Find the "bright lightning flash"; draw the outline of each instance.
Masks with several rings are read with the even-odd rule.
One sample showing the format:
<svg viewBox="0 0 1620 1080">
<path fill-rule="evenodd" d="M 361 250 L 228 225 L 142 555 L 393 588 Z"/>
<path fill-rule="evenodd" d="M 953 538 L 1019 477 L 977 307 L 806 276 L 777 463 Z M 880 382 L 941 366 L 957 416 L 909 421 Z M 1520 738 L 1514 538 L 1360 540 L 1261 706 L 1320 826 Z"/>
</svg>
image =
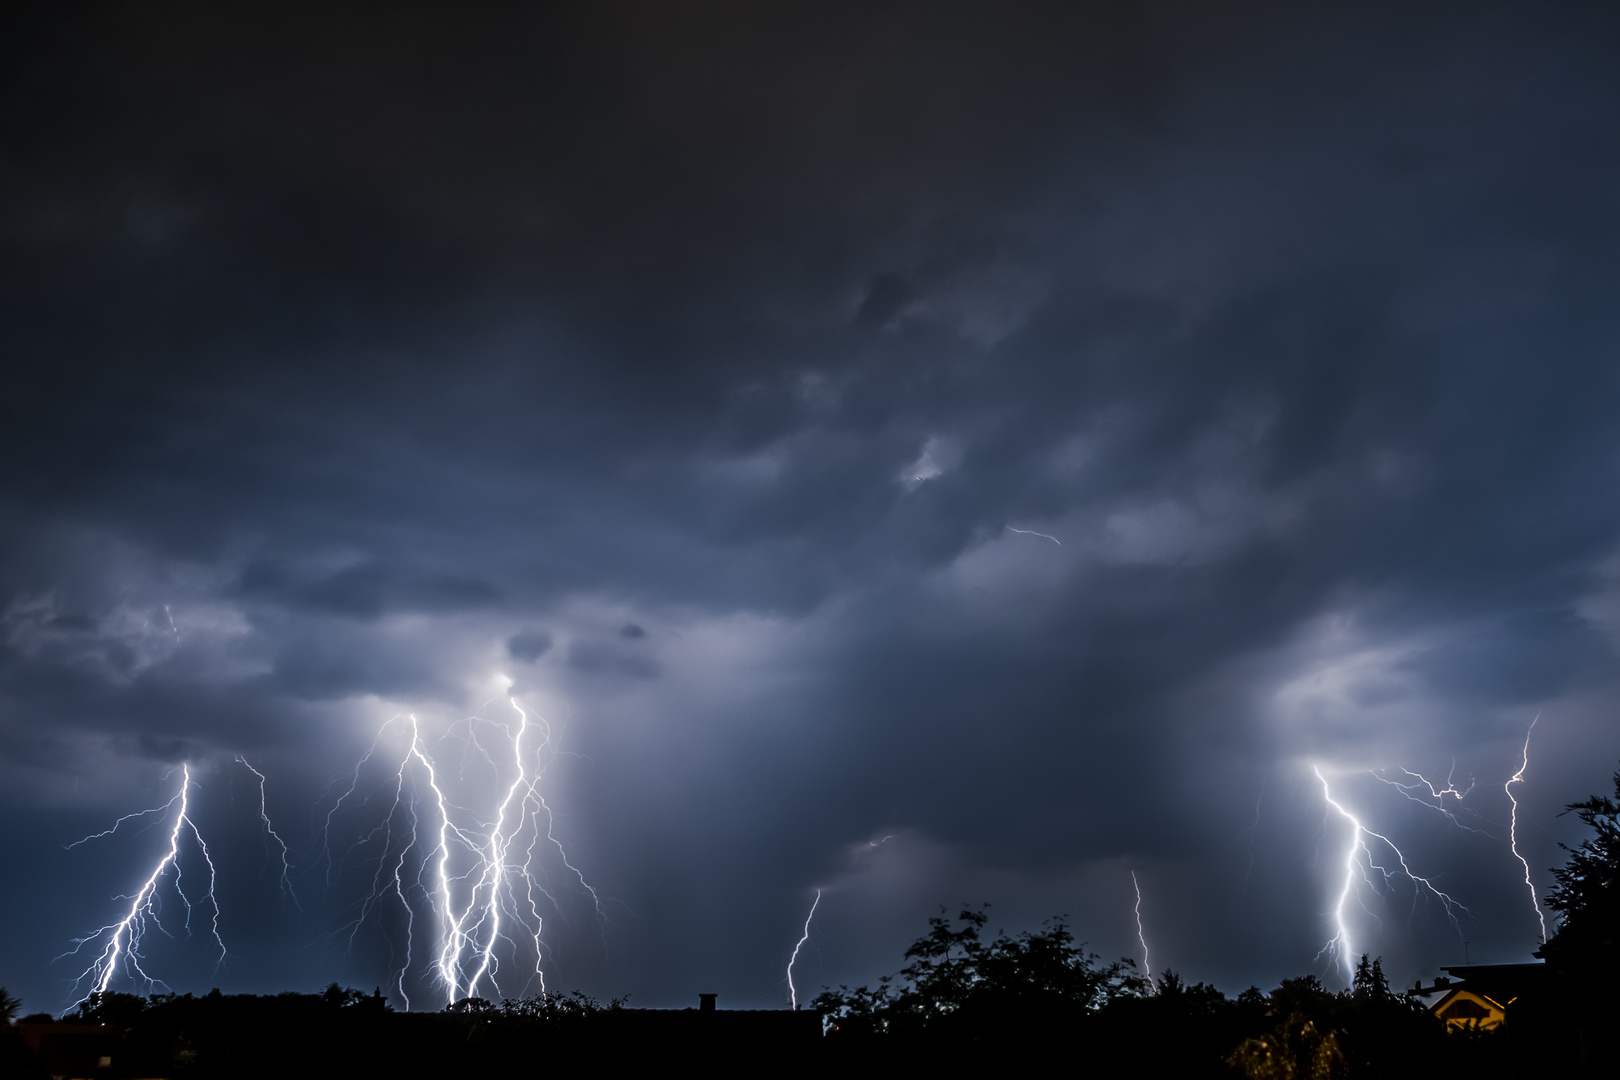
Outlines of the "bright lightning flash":
<svg viewBox="0 0 1620 1080">
<path fill-rule="evenodd" d="M 1139 942 L 1142 946 L 1144 966 L 1144 973 L 1151 984 L 1152 979 L 1149 950 L 1145 939 L 1145 935 L 1141 912 L 1142 895 L 1135 871 L 1133 870 L 1131 874 L 1136 896 L 1135 906 L 1134 910 Z"/>
<path fill-rule="evenodd" d="M 1541 940 L 1544 944 L 1547 939 L 1545 920 L 1540 908 L 1532 881 L 1528 863 L 1517 847 L 1516 828 L 1518 804 L 1511 789 L 1514 784 L 1523 782 L 1524 773 L 1528 767 L 1528 747 L 1531 734 L 1539 717 L 1539 712 L 1533 719 L 1527 732 L 1522 751 L 1520 767 L 1503 786 L 1511 804 L 1510 829 L 1510 847 L 1515 858 L 1520 862 L 1524 872 L 1524 881 L 1529 891 L 1532 907 L 1536 915 L 1540 929 Z"/>
<path fill-rule="evenodd" d="M 498 979 L 503 956 L 519 963 L 524 989 L 545 988 L 542 898 L 552 911 L 562 912 L 557 897 L 541 882 L 539 864 L 544 853 L 553 852 L 563 870 L 590 899 L 600 925 L 604 917 L 601 898 L 570 859 L 555 834 L 553 814 L 539 788 L 545 764 L 554 754 L 550 726 L 509 698 L 515 724 L 471 717 L 463 732 L 462 777 L 469 757 L 478 758 L 496 798 L 483 816 L 456 803 L 450 795 L 448 771 L 436 759 L 414 714 L 389 719 L 327 815 L 323 835 L 330 837 L 336 815 L 358 788 L 364 766 L 377 752 L 384 731 L 397 723 L 409 725 L 409 742 L 388 773 L 392 801 L 380 822 L 351 846 L 350 851 L 380 843 L 369 892 L 348 927 L 351 945 L 362 924 L 383 903 L 396 904 L 404 920 L 404 955 L 394 980 L 408 1009 L 407 983 L 419 905 L 424 905 L 435 936 L 431 975 L 451 1003 L 476 995 L 484 982 L 504 997 Z M 406 795 L 414 775 L 423 786 L 429 819 L 426 839 L 420 833 L 416 797 Z M 505 751 L 492 755 L 485 745 L 494 733 Z"/>
<path fill-rule="evenodd" d="M 786 972 L 789 991 L 791 1008 L 795 1011 L 798 1009 L 796 991 L 792 975 L 794 965 L 801 950 L 808 940 L 811 922 L 821 897 L 821 890 L 817 888 L 811 908 L 805 921 L 801 937 L 795 945 L 787 966 Z"/>
<path fill-rule="evenodd" d="M 1372 874 L 1376 870 L 1386 886 L 1396 876 L 1405 877 L 1415 886 L 1414 905 L 1425 889 L 1440 900 L 1449 920 L 1460 935 L 1461 927 L 1456 912 L 1471 914 L 1467 907 L 1436 887 L 1430 880 L 1413 872 L 1400 849 L 1387 837 L 1368 828 L 1353 814 L 1333 798 L 1327 781 L 1316 765 L 1313 770 L 1323 789 L 1324 802 L 1351 825 L 1351 836 L 1344 853 L 1344 878 L 1334 910 L 1335 934 L 1317 954 L 1318 958 L 1328 954 L 1343 965 L 1347 974 L 1352 976 L 1356 955 L 1346 917 L 1346 909 L 1356 890 L 1356 880 L 1358 876 L 1370 887 L 1376 888 Z M 1378 840 L 1394 854 L 1399 865 L 1398 869 L 1377 864 L 1368 837 Z"/>
<path fill-rule="evenodd" d="M 211 935 L 219 950 L 218 964 L 223 965 L 227 952 L 219 931 L 220 912 L 214 891 L 215 868 L 205 842 L 189 814 L 189 765 L 182 765 L 182 784 L 177 795 L 162 807 L 121 817 L 112 829 L 85 838 L 68 847 L 114 833 L 121 822 L 178 805 L 166 852 L 133 897 L 125 917 L 74 941 L 75 947 L 63 956 L 79 954 L 88 944 L 101 943 L 101 950 L 75 982 L 76 987 L 88 983 L 91 989 L 81 1001 L 93 994 L 107 991 L 114 978 L 123 970 L 150 989 L 165 984 L 149 975 L 142 967 L 142 944 L 149 924 L 168 934 L 161 922 L 160 884 L 167 871 L 174 870 L 174 888 L 186 910 L 185 929 L 189 934 L 192 905 L 182 886 L 180 858 L 181 838 L 188 829 L 202 855 L 208 871 L 207 899 L 212 910 Z"/>
</svg>

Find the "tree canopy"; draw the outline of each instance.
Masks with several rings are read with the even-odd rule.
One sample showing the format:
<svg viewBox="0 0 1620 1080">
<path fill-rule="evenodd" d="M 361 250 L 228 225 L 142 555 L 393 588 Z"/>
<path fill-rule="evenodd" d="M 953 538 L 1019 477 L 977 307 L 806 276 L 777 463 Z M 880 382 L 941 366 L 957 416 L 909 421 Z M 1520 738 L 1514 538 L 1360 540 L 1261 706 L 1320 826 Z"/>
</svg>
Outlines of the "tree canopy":
<svg viewBox="0 0 1620 1080">
<path fill-rule="evenodd" d="M 1584 952 L 1599 948 L 1612 948 L 1620 932 L 1620 770 L 1614 776 L 1615 798 L 1596 795 L 1584 801 L 1568 804 L 1564 813 L 1574 812 L 1595 833 L 1576 848 L 1560 845 L 1571 854 L 1565 866 L 1551 870 L 1557 884 L 1545 900 L 1547 906 L 1561 915 L 1560 926 L 1547 947 L 1559 953 Z"/>
<path fill-rule="evenodd" d="M 1104 964 L 1075 941 L 1063 918 L 1050 920 L 1039 933 L 1000 934 L 988 944 L 980 939 L 988 918 L 984 909 L 962 909 L 954 922 L 943 915 L 929 919 L 929 931 L 907 949 L 899 983 L 886 976 L 877 989 L 844 987 L 824 992 L 813 1001 L 840 1034 L 920 1034 L 975 1039 L 990 1033 L 1000 1037 L 1019 1031 L 1046 1031 L 1122 997 L 1139 996 L 1147 990 L 1130 959 Z"/>
</svg>

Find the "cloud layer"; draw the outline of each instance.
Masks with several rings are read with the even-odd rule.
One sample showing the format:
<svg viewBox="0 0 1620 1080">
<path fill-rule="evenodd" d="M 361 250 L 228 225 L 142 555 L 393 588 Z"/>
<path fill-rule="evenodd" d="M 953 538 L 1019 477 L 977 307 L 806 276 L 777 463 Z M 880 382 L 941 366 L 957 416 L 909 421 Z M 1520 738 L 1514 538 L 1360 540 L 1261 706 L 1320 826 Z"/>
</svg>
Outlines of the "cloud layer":
<svg viewBox="0 0 1620 1080">
<path fill-rule="evenodd" d="M 239 753 L 267 774 L 271 815 L 310 845 L 321 798 L 397 712 L 454 721 L 511 692 L 558 724 L 552 798 L 570 854 L 611 902 L 607 922 L 555 920 L 553 983 L 662 1005 L 714 988 L 731 1004 L 776 1004 L 812 888 L 826 888 L 798 985 L 857 980 L 891 969 L 934 905 L 990 899 L 1010 930 L 1062 911 L 1103 952 L 1131 953 L 1130 870 L 1140 878 L 1157 961 L 1234 989 L 1306 970 L 1329 935 L 1344 842 L 1310 765 L 1471 908 L 1464 934 L 1402 885 L 1357 921 L 1357 942 L 1409 977 L 1461 959 L 1517 959 L 1536 943 L 1528 898 L 1505 846 L 1506 794 L 1528 723 L 1541 714 L 1521 800 L 1536 875 L 1558 859 L 1556 808 L 1602 787 L 1615 759 L 1617 369 L 1614 26 L 1600 15 L 1498 8 L 1209 10 L 1173 4 L 1076 9 L 890 8 L 843 15 L 742 5 L 322 22 L 279 12 L 114 10 L 17 27 L 0 113 L 11 160 L 0 180 L 5 354 L 0 552 L 0 786 L 9 809 L 4 856 L 27 867 L 5 913 L 38 933 L 0 954 L 30 1008 L 59 1005 L 57 946 L 105 921 L 155 833 L 89 858 L 58 846 L 168 796 L 167 769 L 193 761 L 232 864 L 224 973 L 173 947 L 179 989 L 383 982 L 392 963 L 385 924 L 343 946 L 358 897 L 306 880 L 302 914 L 269 899 Z M 1478 778 L 1463 832 L 1368 771 L 1448 772 Z"/>
</svg>

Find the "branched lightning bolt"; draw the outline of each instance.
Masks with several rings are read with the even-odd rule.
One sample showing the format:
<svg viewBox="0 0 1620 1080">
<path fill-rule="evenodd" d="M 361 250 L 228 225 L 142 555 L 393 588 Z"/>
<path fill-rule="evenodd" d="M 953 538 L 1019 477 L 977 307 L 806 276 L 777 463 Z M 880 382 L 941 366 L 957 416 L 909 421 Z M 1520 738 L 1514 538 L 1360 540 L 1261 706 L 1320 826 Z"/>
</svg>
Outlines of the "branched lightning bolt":
<svg viewBox="0 0 1620 1080">
<path fill-rule="evenodd" d="M 1446 779 L 1444 788 L 1437 788 L 1435 783 L 1415 772 L 1402 768 L 1400 771 L 1417 780 L 1426 787 L 1433 798 L 1440 800 L 1447 795 L 1453 796 L 1460 802 L 1472 791 L 1476 783 L 1471 777 L 1468 788 L 1460 791 L 1456 788 L 1454 778 L 1456 765 L 1454 759 Z M 1407 789 L 1417 785 L 1407 785 Z"/>
<path fill-rule="evenodd" d="M 1461 925 L 1456 913 L 1460 911 L 1471 915 L 1469 909 L 1410 868 L 1402 852 L 1389 838 L 1368 828 L 1353 814 L 1333 798 L 1328 783 L 1317 765 L 1312 770 L 1322 785 L 1324 802 L 1351 825 L 1351 837 L 1344 854 L 1344 879 L 1334 910 L 1335 934 L 1317 954 L 1318 958 L 1328 955 L 1340 960 L 1348 974 L 1352 974 L 1355 956 L 1344 911 L 1355 891 L 1355 880 L 1358 875 L 1370 886 L 1375 886 L 1370 872 L 1377 870 L 1387 885 L 1394 876 L 1403 876 L 1438 898 L 1454 928 L 1461 934 Z M 1378 865 L 1367 841 L 1368 836 L 1380 841 L 1398 858 L 1399 870 Z M 1414 905 L 1421 892 L 1414 895 Z"/>
<path fill-rule="evenodd" d="M 260 798 L 259 816 L 265 834 L 276 842 L 280 850 L 281 868 L 279 883 L 283 894 L 291 900 L 294 906 L 302 910 L 292 886 L 291 875 L 290 853 L 286 843 L 273 827 L 267 811 L 266 786 L 267 778 L 242 757 L 238 755 L 236 760 L 258 779 Z"/>
<path fill-rule="evenodd" d="M 1533 719 L 1527 731 L 1522 750 L 1521 766 L 1503 786 L 1511 805 L 1510 828 L 1510 845 L 1513 855 L 1520 862 L 1524 872 L 1524 881 L 1529 891 L 1532 907 L 1538 920 L 1542 942 L 1546 943 L 1547 937 L 1545 921 L 1538 902 L 1527 862 L 1518 849 L 1516 840 L 1517 802 L 1511 789 L 1514 784 L 1523 782 L 1524 773 L 1528 766 L 1528 747 L 1531 735 L 1539 717 L 1539 712 Z"/>
<path fill-rule="evenodd" d="M 166 985 L 143 970 L 141 947 L 149 922 L 166 934 L 160 919 L 161 907 L 158 890 L 163 877 L 171 868 L 174 872 L 174 887 L 186 911 L 185 927 L 189 933 L 192 905 L 181 884 L 180 839 L 188 829 L 201 851 L 208 870 L 208 888 L 205 894 L 212 911 L 211 934 L 219 949 L 218 965 L 223 965 L 227 952 L 219 931 L 220 910 L 214 892 L 215 868 L 205 842 L 189 814 L 189 765 L 182 765 L 182 782 L 179 793 L 159 810 L 178 805 L 166 852 L 133 897 L 125 917 L 74 941 L 74 948 L 58 957 L 79 954 L 86 945 L 102 941 L 102 949 L 75 981 L 76 987 L 89 983 L 91 989 L 81 1001 L 87 1000 L 91 994 L 106 992 L 115 976 L 125 969 L 139 982 L 143 982 L 150 988 Z M 113 828 L 78 842 L 112 834 L 118 828 L 116 822 Z M 118 819 L 122 821 L 156 811 L 144 811 Z"/>
<path fill-rule="evenodd" d="M 131 813 L 118 818 L 112 827 L 97 833 L 91 834 L 64 846 L 64 850 L 69 850 L 91 841 L 114 835 L 118 829 L 124 822 L 150 814 L 160 813 L 169 809 L 177 801 L 182 799 L 183 791 L 161 806 Z"/>
<path fill-rule="evenodd" d="M 409 1009 L 407 986 L 420 905 L 434 936 L 430 972 L 450 1003 L 477 995 L 485 983 L 499 995 L 503 960 L 532 958 L 523 986 L 545 988 L 542 900 L 561 915 L 559 900 L 542 882 L 540 864 L 549 851 L 591 900 L 600 925 L 605 919 L 601 897 L 569 857 L 555 833 L 554 816 L 540 789 L 546 761 L 554 755 L 550 725 L 508 698 L 517 720 L 510 724 L 474 717 L 451 730 L 463 745 L 461 777 L 446 769 L 428 744 L 415 715 L 397 716 L 385 723 L 326 816 L 321 837 L 328 842 L 339 812 L 359 788 L 366 763 L 379 754 L 383 732 L 397 723 L 408 724 L 409 742 L 390 770 L 391 801 L 380 821 L 351 845 L 348 852 L 382 846 L 371 874 L 370 890 L 347 927 L 350 942 L 382 902 L 397 903 L 405 918 L 404 961 L 392 978 Z M 483 816 L 457 803 L 451 789 L 465 783 L 467 769 L 494 771 L 496 800 Z M 327 882 L 349 859 L 333 860 L 327 843 Z M 425 785 L 420 804 L 406 789 Z M 419 805 L 430 819 L 421 821 Z"/>
<path fill-rule="evenodd" d="M 812 905 L 805 921 L 801 937 L 795 945 L 786 968 L 786 973 L 790 996 L 790 1004 L 794 1012 L 798 1010 L 796 991 L 792 975 L 794 965 L 801 950 L 808 940 L 811 922 L 821 897 L 821 890 L 817 888 Z"/>
<path fill-rule="evenodd" d="M 1464 798 L 1473 790 L 1475 783 L 1471 778 L 1467 788 L 1459 791 L 1454 783 L 1455 763 L 1454 761 L 1443 788 L 1422 775 L 1402 767 L 1398 771 L 1413 779 L 1417 783 L 1405 783 L 1386 777 L 1375 771 L 1369 772 L 1374 778 L 1400 791 L 1405 798 L 1443 815 L 1457 827 L 1480 835 L 1491 836 L 1490 832 L 1462 823 L 1453 811 L 1445 808 L 1445 797 L 1450 796 L 1460 805 Z"/>
<path fill-rule="evenodd" d="M 1135 871 L 1133 870 L 1131 875 L 1136 895 L 1136 899 L 1134 911 L 1139 941 L 1143 950 L 1144 970 L 1145 975 L 1151 984 L 1152 979 L 1149 950 L 1145 939 L 1145 935 L 1141 912 L 1142 895 Z"/>
<path fill-rule="evenodd" d="M 1018 529 L 1007 524 L 1006 529 L 1015 533 L 1023 535 L 1031 535 L 1049 540 L 1061 547 L 1061 541 L 1055 537 L 1050 535 L 1031 530 Z"/>
</svg>

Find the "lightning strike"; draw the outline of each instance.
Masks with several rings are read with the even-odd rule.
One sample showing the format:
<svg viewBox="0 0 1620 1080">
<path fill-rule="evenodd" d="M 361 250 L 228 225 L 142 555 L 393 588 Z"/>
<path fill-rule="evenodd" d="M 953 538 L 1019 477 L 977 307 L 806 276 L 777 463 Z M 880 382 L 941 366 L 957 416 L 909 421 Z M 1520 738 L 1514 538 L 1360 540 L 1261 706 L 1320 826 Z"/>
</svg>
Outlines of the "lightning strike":
<svg viewBox="0 0 1620 1080">
<path fill-rule="evenodd" d="M 1438 800 L 1443 800 L 1444 796 L 1450 795 L 1460 802 L 1474 789 L 1475 781 L 1470 777 L 1468 789 L 1457 790 L 1454 779 L 1456 765 L 1454 759 L 1451 768 L 1448 772 L 1444 788 L 1437 788 L 1434 782 L 1413 771 L 1401 767 L 1400 771 L 1417 780 L 1428 789 L 1430 796 Z M 1397 785 L 1405 790 L 1416 787 L 1416 785 Z"/>
<path fill-rule="evenodd" d="M 101 950 L 75 981 L 75 986 L 89 985 L 91 989 L 80 1001 L 87 1000 L 91 994 L 106 992 L 121 970 L 150 989 L 167 985 L 147 973 L 142 966 L 142 946 L 149 924 L 168 935 L 161 921 L 160 883 L 167 872 L 173 869 L 173 886 L 185 909 L 185 929 L 189 933 L 193 906 L 183 887 L 180 857 L 181 837 L 189 830 L 208 868 L 208 886 L 204 897 L 211 907 L 211 935 L 220 952 L 216 967 L 224 964 L 227 950 L 219 932 L 220 909 L 215 894 L 215 867 L 204 839 L 189 815 L 189 764 L 182 766 L 182 782 L 178 794 L 163 807 L 121 817 L 112 829 L 84 838 L 80 843 L 112 834 L 123 821 L 178 805 L 170 833 L 168 849 L 134 895 L 123 918 L 74 941 L 74 948 L 56 959 L 80 954 L 86 946 L 101 942 Z"/>
<path fill-rule="evenodd" d="M 397 909 L 403 922 L 403 960 L 391 978 L 409 1009 L 408 986 L 419 922 L 429 926 L 434 940 L 427 975 L 451 1003 L 477 995 L 485 984 L 502 997 L 502 965 L 516 963 L 523 991 L 545 988 L 544 908 L 563 915 L 560 898 L 542 879 L 541 864 L 549 856 L 588 898 L 601 927 L 606 922 L 602 899 L 556 837 L 554 815 L 539 787 L 553 750 L 551 727 L 510 698 L 515 724 L 475 717 L 453 727 L 444 738 L 459 738 L 462 748 L 459 776 L 439 759 L 414 715 L 397 716 L 386 722 L 326 815 L 322 836 L 327 845 L 327 880 L 343 874 L 356 851 L 371 865 L 369 889 L 346 928 L 351 947 L 359 930 L 383 908 Z M 382 754 L 383 734 L 396 724 L 408 727 L 408 742 L 388 767 L 387 808 L 338 861 L 331 857 L 330 838 L 346 805 L 359 811 L 370 799 L 357 795 L 367 763 Z M 452 792 L 467 781 L 469 767 L 477 772 L 477 789 L 494 791 L 495 799 L 483 814 L 458 804 Z"/>
<path fill-rule="evenodd" d="M 1133 870 L 1131 875 L 1136 895 L 1136 899 L 1134 911 L 1139 942 L 1143 952 L 1144 974 L 1151 985 L 1152 979 L 1149 949 L 1145 939 L 1145 935 L 1141 912 L 1142 895 L 1135 871 Z"/>
<path fill-rule="evenodd" d="M 1397 789 L 1408 800 L 1440 813 L 1458 828 L 1481 835 L 1491 837 L 1490 832 L 1463 823 L 1452 810 L 1446 808 L 1445 800 L 1448 795 L 1460 805 L 1465 797 L 1473 790 L 1475 783 L 1471 777 L 1467 789 L 1458 790 L 1454 782 L 1455 760 L 1445 782 L 1445 787 L 1441 787 L 1421 774 L 1401 767 L 1397 770 L 1417 782 L 1408 784 L 1382 775 L 1374 770 L 1369 773 L 1381 782 Z"/>
<path fill-rule="evenodd" d="M 290 899 L 295 907 L 302 911 L 291 883 L 291 868 L 289 848 L 281 836 L 277 833 L 272 824 L 267 812 L 266 777 L 245 760 L 241 755 L 235 759 L 257 778 L 260 795 L 259 817 L 266 836 L 275 841 L 280 850 L 281 870 L 279 882 L 283 894 Z"/>
<path fill-rule="evenodd" d="M 1030 535 L 1050 540 L 1058 546 L 1062 546 L 1061 541 L 1053 536 L 1032 530 L 1026 530 L 1020 529 L 1007 525 L 1006 529 L 1015 533 L 1023 535 Z"/>
<path fill-rule="evenodd" d="M 790 997 L 790 1005 L 794 1012 L 798 1010 L 796 991 L 792 975 L 794 965 L 802 948 L 807 943 L 812 919 L 821 897 L 821 890 L 817 888 L 811 908 L 805 921 L 801 937 L 795 945 L 786 968 L 786 973 Z"/>
<path fill-rule="evenodd" d="M 131 813 L 117 819 L 112 827 L 97 833 L 91 834 L 64 846 L 64 850 L 69 850 L 91 841 L 114 835 L 124 822 L 151 814 L 164 812 L 181 799 L 183 795 L 179 794 L 161 806 Z"/>
<path fill-rule="evenodd" d="M 1404 876 L 1415 884 L 1414 906 L 1423 889 L 1439 899 L 1448 918 L 1460 936 L 1462 931 L 1457 911 L 1470 915 L 1469 909 L 1410 868 L 1403 853 L 1389 838 L 1368 828 L 1353 814 L 1333 798 L 1327 781 L 1317 766 L 1313 766 L 1313 772 L 1322 786 L 1325 804 L 1351 824 L 1351 836 L 1344 853 L 1344 878 L 1333 912 L 1336 933 L 1317 954 L 1318 960 L 1326 954 L 1342 963 L 1348 977 L 1352 977 L 1356 951 L 1352 944 L 1349 926 L 1346 920 L 1346 908 L 1355 892 L 1357 876 L 1376 890 L 1371 872 L 1378 871 L 1386 886 L 1395 876 Z M 1395 855 L 1400 869 L 1389 868 L 1378 864 L 1368 843 L 1368 837 L 1378 840 Z"/>
<path fill-rule="evenodd" d="M 1524 872 L 1524 881 L 1529 891 L 1532 907 L 1539 923 L 1541 943 L 1545 943 L 1547 939 L 1545 920 L 1540 908 L 1532 881 L 1527 861 L 1517 848 L 1516 829 L 1518 804 L 1511 789 L 1514 784 L 1523 782 L 1524 773 L 1528 766 L 1528 747 L 1531 735 L 1539 717 L 1539 712 L 1533 719 L 1527 731 L 1522 750 L 1521 766 L 1504 785 L 1504 790 L 1510 801 L 1510 847 L 1515 858 L 1520 862 Z"/>
</svg>

